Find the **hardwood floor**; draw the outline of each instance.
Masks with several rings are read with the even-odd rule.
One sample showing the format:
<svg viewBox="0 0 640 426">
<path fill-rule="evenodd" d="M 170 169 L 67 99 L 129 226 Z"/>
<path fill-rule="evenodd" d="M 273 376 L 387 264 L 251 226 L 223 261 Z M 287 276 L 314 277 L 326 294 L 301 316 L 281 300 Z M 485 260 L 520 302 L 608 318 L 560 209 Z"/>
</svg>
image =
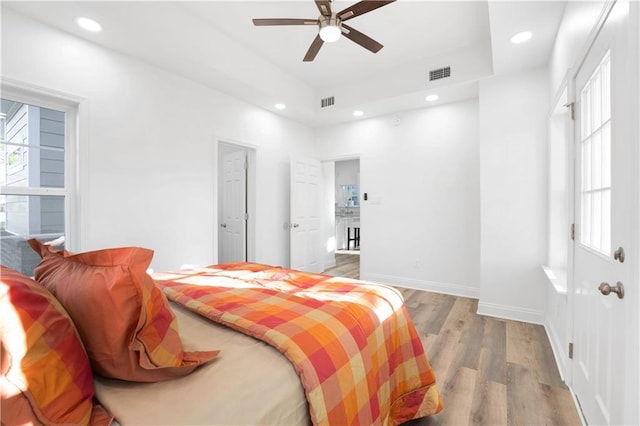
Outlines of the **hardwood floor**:
<svg viewBox="0 0 640 426">
<path fill-rule="evenodd" d="M 560 378 L 550 344 L 543 326 L 477 315 L 477 300 L 423 291 L 397 288 L 402 292 L 409 312 L 420 336 L 437 379 L 444 405 L 443 412 L 433 416 L 408 422 L 405 426 L 462 425 L 581 425 L 581 420 L 569 390 Z M 329 269 L 325 273 L 359 279 L 359 255 L 336 254 L 336 267 Z"/>
<path fill-rule="evenodd" d="M 360 254 L 335 254 L 336 260 L 336 266 L 324 271 L 324 273 L 331 275 L 344 277 L 356 279 L 359 279 L 360 275 Z"/>
</svg>

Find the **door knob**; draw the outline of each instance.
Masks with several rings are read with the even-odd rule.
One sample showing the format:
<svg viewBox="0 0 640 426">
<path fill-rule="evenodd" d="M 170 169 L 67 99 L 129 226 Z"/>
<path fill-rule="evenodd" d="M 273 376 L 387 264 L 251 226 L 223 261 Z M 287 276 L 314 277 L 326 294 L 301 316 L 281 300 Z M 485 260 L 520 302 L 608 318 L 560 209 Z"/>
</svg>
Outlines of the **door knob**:
<svg viewBox="0 0 640 426">
<path fill-rule="evenodd" d="M 618 262 L 623 263 L 625 259 L 625 253 L 623 248 L 621 247 L 619 247 L 614 253 L 614 259 L 620 261 Z"/>
<path fill-rule="evenodd" d="M 291 223 L 290 226 L 290 228 L 296 228 L 300 226 L 299 224 L 295 223 Z"/>
<path fill-rule="evenodd" d="M 227 224 L 225 223 L 223 223 L 221 224 L 220 225 L 221 228 L 226 228 L 227 226 Z"/>
<path fill-rule="evenodd" d="M 624 297 L 624 286 L 622 282 L 618 281 L 615 286 L 611 287 L 609 283 L 603 282 L 601 283 L 598 288 L 600 292 L 604 295 L 608 295 L 613 292 L 614 293 L 616 293 L 619 299 L 623 299 Z"/>
</svg>

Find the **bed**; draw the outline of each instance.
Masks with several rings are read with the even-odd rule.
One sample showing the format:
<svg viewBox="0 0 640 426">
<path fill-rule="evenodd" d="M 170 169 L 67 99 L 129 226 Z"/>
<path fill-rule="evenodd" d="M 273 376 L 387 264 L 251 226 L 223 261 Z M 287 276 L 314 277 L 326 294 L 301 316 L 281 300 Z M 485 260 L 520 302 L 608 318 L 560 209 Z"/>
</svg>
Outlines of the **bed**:
<svg viewBox="0 0 640 426">
<path fill-rule="evenodd" d="M 442 406 L 435 379 L 419 337 L 410 319 L 400 293 L 392 287 L 254 263 L 230 263 L 195 269 L 152 274 L 152 286 L 168 298 L 168 308 L 174 317 L 184 353 L 215 354 L 185 374 L 166 380 L 135 381 L 104 377 L 93 368 L 94 402 L 122 425 L 163 424 L 249 425 L 278 424 L 286 425 L 325 424 L 397 424 L 439 412 Z M 92 351 L 79 324 L 79 334 L 87 349 L 93 367 Z M 45 250 L 43 261 L 53 256 L 67 260 L 66 255 Z M 41 272 L 40 283 L 46 283 L 50 276 Z"/>
</svg>

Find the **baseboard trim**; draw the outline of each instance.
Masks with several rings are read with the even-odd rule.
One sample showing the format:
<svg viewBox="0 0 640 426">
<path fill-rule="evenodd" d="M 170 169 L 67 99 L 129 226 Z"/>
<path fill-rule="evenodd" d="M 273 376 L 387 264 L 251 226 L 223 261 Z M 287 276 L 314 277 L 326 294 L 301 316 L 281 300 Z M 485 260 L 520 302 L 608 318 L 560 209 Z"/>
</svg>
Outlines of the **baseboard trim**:
<svg viewBox="0 0 640 426">
<path fill-rule="evenodd" d="M 579 402 L 572 386 L 568 386 L 571 395 L 578 414 L 581 421 L 581 426 L 588 426 L 588 424 L 585 417 Z"/>
<path fill-rule="evenodd" d="M 568 354 L 564 344 L 560 340 L 554 328 L 548 318 L 545 318 L 544 328 L 550 343 L 553 354 L 562 380 L 568 385 L 570 384 L 570 380 L 568 380 L 567 369 L 569 366 L 568 359 Z"/>
<path fill-rule="evenodd" d="M 514 320 L 530 323 L 544 325 L 545 323 L 545 317 L 543 312 L 530 309 L 521 308 L 479 301 L 478 305 L 477 314 L 505 319 Z"/>
<path fill-rule="evenodd" d="M 480 294 L 479 288 L 454 284 L 441 283 L 432 281 L 420 280 L 410 278 L 378 274 L 365 273 L 360 276 L 362 280 L 377 282 L 384 284 L 388 284 L 409 289 L 428 291 L 476 299 L 478 299 Z"/>
<path fill-rule="evenodd" d="M 568 374 L 571 367 L 571 362 L 568 357 L 568 354 L 563 343 L 559 339 L 554 327 L 552 327 L 550 322 L 547 317 L 544 326 L 546 333 L 551 345 L 552 350 L 561 378 L 569 389 L 575 406 L 580 418 L 582 426 L 586 426 L 587 424 L 581 407 L 573 389 L 572 379 Z"/>
<path fill-rule="evenodd" d="M 334 258 L 334 260 L 331 262 L 332 261 L 326 262 L 324 265 L 324 269 L 322 270 L 326 270 L 335 267 L 337 265 Z"/>
</svg>

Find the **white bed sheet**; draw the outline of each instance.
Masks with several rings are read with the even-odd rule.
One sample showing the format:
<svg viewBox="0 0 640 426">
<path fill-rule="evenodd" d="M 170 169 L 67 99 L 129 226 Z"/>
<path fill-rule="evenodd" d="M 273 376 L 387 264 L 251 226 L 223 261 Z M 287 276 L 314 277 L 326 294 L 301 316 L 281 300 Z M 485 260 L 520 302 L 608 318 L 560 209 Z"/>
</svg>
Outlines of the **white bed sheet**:
<svg viewBox="0 0 640 426">
<path fill-rule="evenodd" d="M 199 368 L 189 375 L 178 379 L 155 383 L 136 383 L 95 377 L 96 396 L 105 408 L 123 425 L 310 425 L 308 407 L 300 380 L 291 363 L 278 350 L 263 342 L 201 317 L 171 302 L 171 306 L 179 322 L 179 330 L 186 350 L 221 350 L 214 361 Z"/>
</svg>

